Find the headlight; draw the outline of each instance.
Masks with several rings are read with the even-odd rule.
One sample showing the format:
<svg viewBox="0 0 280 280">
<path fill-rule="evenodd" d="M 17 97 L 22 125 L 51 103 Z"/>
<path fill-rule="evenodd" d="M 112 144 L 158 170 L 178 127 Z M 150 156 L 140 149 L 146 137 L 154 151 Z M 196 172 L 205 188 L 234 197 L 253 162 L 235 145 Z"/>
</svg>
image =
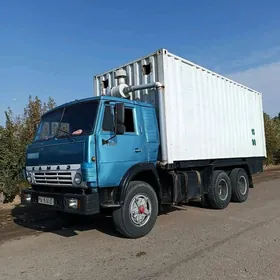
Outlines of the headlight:
<svg viewBox="0 0 280 280">
<path fill-rule="evenodd" d="M 79 207 L 79 200 L 74 198 L 70 198 L 68 201 L 68 207 L 72 209 L 78 209 Z"/>
<path fill-rule="evenodd" d="M 30 203 L 31 201 L 31 194 L 24 194 L 23 196 L 23 200 L 26 202 Z"/>
<path fill-rule="evenodd" d="M 81 184 L 82 180 L 82 178 L 80 174 L 78 173 L 77 173 L 74 178 L 74 182 L 78 185 Z"/>
</svg>

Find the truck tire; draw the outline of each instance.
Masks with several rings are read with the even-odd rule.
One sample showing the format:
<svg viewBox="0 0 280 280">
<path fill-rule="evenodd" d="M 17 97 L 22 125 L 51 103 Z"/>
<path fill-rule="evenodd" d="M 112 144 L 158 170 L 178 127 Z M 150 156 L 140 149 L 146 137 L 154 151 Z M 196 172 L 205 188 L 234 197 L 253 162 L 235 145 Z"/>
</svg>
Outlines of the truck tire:
<svg viewBox="0 0 280 280">
<path fill-rule="evenodd" d="M 232 189 L 231 186 L 231 182 L 229 177 L 224 171 L 220 170 L 215 170 L 212 175 L 212 182 L 208 187 L 207 202 L 208 200 L 209 206 L 213 209 L 223 209 L 227 207 L 230 202 L 231 198 Z"/>
<path fill-rule="evenodd" d="M 118 209 L 113 212 L 113 221 L 115 225 L 117 231 L 121 233 L 123 236 L 134 239 L 142 237 L 146 235 L 151 231 L 154 226 L 157 219 L 158 213 L 158 199 L 155 191 L 148 183 L 140 181 L 131 181 L 129 184 L 122 207 Z"/>
<path fill-rule="evenodd" d="M 249 179 L 247 173 L 244 169 L 240 168 L 236 168 L 232 170 L 230 174 L 230 178 L 232 186 L 232 194 L 231 201 L 236 202 L 242 203 L 246 201 L 248 197 L 249 191 Z"/>
</svg>

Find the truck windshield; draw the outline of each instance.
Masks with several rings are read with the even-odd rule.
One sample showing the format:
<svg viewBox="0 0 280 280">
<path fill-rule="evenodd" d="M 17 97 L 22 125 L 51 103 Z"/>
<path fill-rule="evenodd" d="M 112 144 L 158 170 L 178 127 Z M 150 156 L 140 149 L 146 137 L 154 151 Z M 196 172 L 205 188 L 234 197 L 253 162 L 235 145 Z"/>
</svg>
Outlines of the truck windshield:
<svg viewBox="0 0 280 280">
<path fill-rule="evenodd" d="M 92 133 L 94 128 L 99 102 L 97 101 L 91 101 L 87 102 L 79 103 L 69 106 L 63 107 L 45 114 L 42 118 L 38 129 L 35 137 L 35 141 L 43 141 L 55 137 L 59 138 L 73 136 L 88 135 Z"/>
</svg>

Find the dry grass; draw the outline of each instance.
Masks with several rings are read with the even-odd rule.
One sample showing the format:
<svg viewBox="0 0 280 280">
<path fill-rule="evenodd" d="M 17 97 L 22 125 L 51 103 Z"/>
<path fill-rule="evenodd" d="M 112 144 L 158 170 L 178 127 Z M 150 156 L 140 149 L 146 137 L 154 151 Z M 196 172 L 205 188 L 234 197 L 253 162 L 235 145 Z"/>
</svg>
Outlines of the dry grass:
<svg viewBox="0 0 280 280">
<path fill-rule="evenodd" d="M 271 170 L 276 169 L 280 169 L 280 165 L 266 165 L 268 166 L 264 165 L 264 170 Z"/>
<path fill-rule="evenodd" d="M 0 205 L 0 209 L 11 209 L 15 207 L 15 206 L 20 204 L 20 197 L 18 194 L 13 201 L 9 203 L 1 204 Z"/>
</svg>

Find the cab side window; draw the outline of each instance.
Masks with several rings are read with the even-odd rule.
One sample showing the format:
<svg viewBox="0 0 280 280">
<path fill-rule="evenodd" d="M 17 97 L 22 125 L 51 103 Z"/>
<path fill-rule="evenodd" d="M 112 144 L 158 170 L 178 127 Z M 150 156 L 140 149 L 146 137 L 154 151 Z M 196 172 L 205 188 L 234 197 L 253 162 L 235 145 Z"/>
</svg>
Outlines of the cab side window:
<svg viewBox="0 0 280 280">
<path fill-rule="evenodd" d="M 135 132 L 135 126 L 134 122 L 133 109 L 129 108 L 125 108 L 125 122 L 124 124 L 126 128 L 126 132 Z"/>
<path fill-rule="evenodd" d="M 112 107 L 106 104 L 104 112 L 102 127 L 102 130 L 105 131 L 114 132 L 114 117 L 112 112 Z M 129 108 L 125 108 L 125 124 L 124 122 L 125 128 L 125 132 L 127 132 L 131 133 L 135 132 L 135 126 L 133 113 L 133 109 Z"/>
<path fill-rule="evenodd" d="M 103 119 L 102 130 L 105 131 L 113 132 L 114 130 L 114 123 L 113 119 L 112 108 L 111 110 L 112 107 L 108 105 L 105 106 L 105 107 Z"/>
</svg>

